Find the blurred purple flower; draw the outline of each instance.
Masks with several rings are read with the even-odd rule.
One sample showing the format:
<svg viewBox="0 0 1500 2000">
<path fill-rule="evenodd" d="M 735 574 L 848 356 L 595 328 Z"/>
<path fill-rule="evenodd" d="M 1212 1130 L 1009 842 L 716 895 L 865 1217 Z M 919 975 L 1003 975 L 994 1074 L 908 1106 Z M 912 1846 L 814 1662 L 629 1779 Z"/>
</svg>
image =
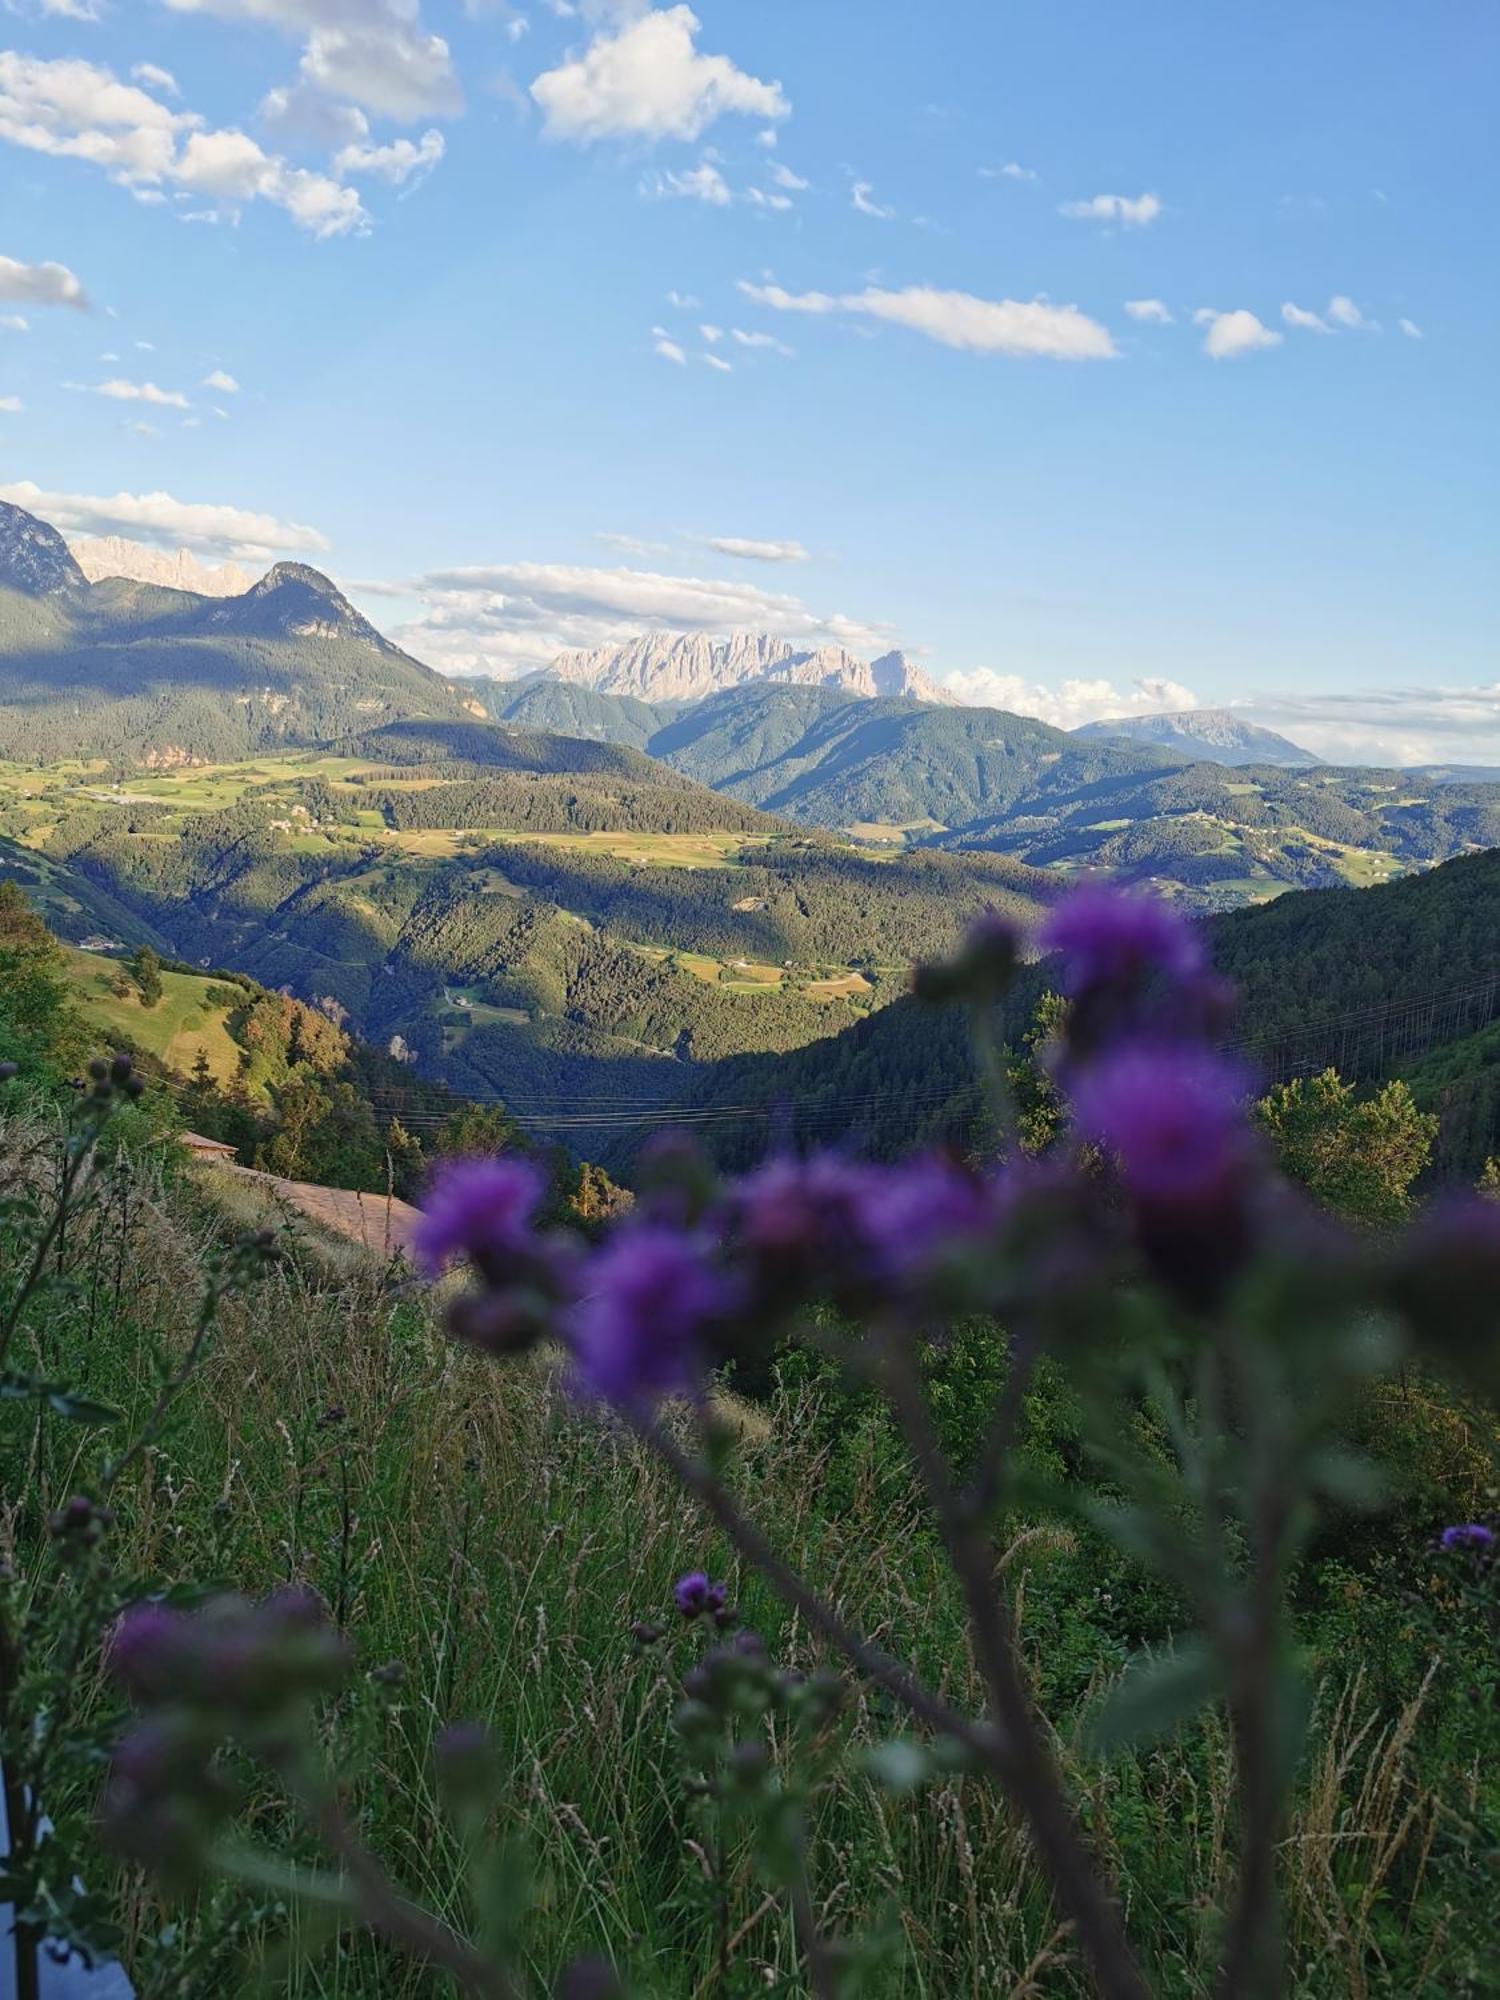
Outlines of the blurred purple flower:
<svg viewBox="0 0 1500 2000">
<path fill-rule="evenodd" d="M 1041 934 L 1042 948 L 1062 953 L 1065 963 L 1062 984 L 1072 1003 L 1067 1016 L 1062 1059 L 1070 1067 L 1126 1040 L 1149 1036 L 1159 1040 L 1206 1041 L 1223 1032 L 1232 1017 L 1233 990 L 1208 968 L 1200 935 L 1194 927 L 1159 900 L 1088 885 L 1071 893 L 1057 908 Z"/>
<path fill-rule="evenodd" d="M 107 1665 L 136 1700 L 161 1700 L 176 1691 L 176 1684 L 197 1657 L 192 1621 L 184 1614 L 157 1603 L 143 1603 L 129 1607 L 120 1618 L 108 1648 Z"/>
<path fill-rule="evenodd" d="M 1196 1307 L 1210 1304 L 1233 1277 L 1248 1246 L 1257 1148 L 1245 1114 L 1246 1082 L 1239 1068 L 1207 1051 L 1190 1046 L 1166 1047 L 1129 1043 L 1083 1070 L 1073 1091 L 1074 1114 L 1079 1133 L 1112 1156 L 1132 1209 L 1136 1237 L 1159 1281 Z"/>
<path fill-rule="evenodd" d="M 1129 987 L 1155 974 L 1176 981 L 1192 981 L 1205 971 L 1203 944 L 1194 929 L 1159 899 L 1087 884 L 1073 891 L 1057 905 L 1041 931 L 1042 950 L 1062 953 L 1066 964 L 1065 989 L 1071 996 L 1098 987 Z"/>
<path fill-rule="evenodd" d="M 980 1180 L 940 1154 L 925 1154 L 887 1169 L 872 1172 L 863 1193 L 860 1224 L 875 1268 L 893 1276 L 904 1275 L 979 1234 L 993 1218 L 992 1192 Z"/>
<path fill-rule="evenodd" d="M 442 1167 L 435 1178 L 415 1240 L 417 1258 L 432 1275 L 438 1275 L 454 1257 L 469 1257 L 491 1280 L 499 1280 L 507 1264 L 527 1257 L 534 1251 L 533 1221 L 545 1191 L 542 1176 L 530 1162 L 513 1158 L 462 1160 Z"/>
<path fill-rule="evenodd" d="M 866 1206 L 872 1182 L 872 1170 L 837 1153 L 823 1152 L 809 1158 L 779 1157 L 740 1181 L 730 1194 L 731 1233 L 754 1254 L 776 1262 L 811 1259 L 827 1271 L 852 1252 L 862 1252 L 866 1239 Z"/>
<path fill-rule="evenodd" d="M 1440 1537 L 1441 1546 L 1447 1551 L 1458 1551 L 1485 1552 L 1494 1547 L 1496 1539 L 1494 1531 L 1482 1523 L 1467 1523 L 1450 1526 L 1444 1529 Z"/>
<path fill-rule="evenodd" d="M 1246 1079 L 1236 1066 L 1206 1051 L 1132 1043 L 1099 1061 L 1079 1078 L 1072 1096 L 1078 1131 L 1114 1156 L 1129 1194 L 1150 1207 L 1213 1205 L 1230 1183 L 1238 1180 L 1252 1153 L 1252 1141 L 1245 1114 Z"/>
<path fill-rule="evenodd" d="M 690 1390 L 702 1372 L 706 1339 L 715 1324 L 730 1312 L 734 1296 L 726 1279 L 709 1264 L 704 1243 L 660 1224 L 647 1224 L 619 1231 L 592 1259 L 586 1275 L 587 1294 L 572 1314 L 571 1343 L 581 1383 L 587 1391 L 621 1407 L 649 1405 L 665 1395 Z"/>
<path fill-rule="evenodd" d="M 1432 1204 L 1406 1234 L 1395 1255 L 1390 1280 L 1392 1298 L 1418 1338 L 1488 1385 L 1492 1377 L 1495 1336 L 1500 1326 L 1500 1203 L 1474 1193 L 1443 1196 Z"/>
<path fill-rule="evenodd" d="M 988 1205 L 984 1184 L 939 1154 L 927 1154 L 890 1167 L 862 1164 L 833 1152 L 775 1160 L 730 1190 L 726 1235 L 756 1266 L 761 1288 L 774 1294 L 788 1284 L 849 1299 L 907 1278 L 951 1248 L 956 1239 L 970 1239 L 987 1223 Z"/>
<path fill-rule="evenodd" d="M 687 1619 L 722 1611 L 727 1601 L 727 1593 L 724 1585 L 712 1583 L 705 1572 L 695 1571 L 682 1576 L 674 1587 L 674 1600 L 679 1611 Z"/>
</svg>

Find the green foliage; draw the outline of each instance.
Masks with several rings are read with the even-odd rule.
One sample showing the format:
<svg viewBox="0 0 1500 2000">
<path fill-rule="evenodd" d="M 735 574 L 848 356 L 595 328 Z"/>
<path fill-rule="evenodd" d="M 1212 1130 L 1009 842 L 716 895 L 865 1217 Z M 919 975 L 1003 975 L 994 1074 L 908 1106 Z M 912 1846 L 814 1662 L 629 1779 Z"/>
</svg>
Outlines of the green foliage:
<svg viewBox="0 0 1500 2000">
<path fill-rule="evenodd" d="M 160 957 L 150 946 L 141 946 L 131 960 L 130 967 L 143 1006 L 150 1009 L 158 1005 L 163 996 L 162 969 Z"/>
<path fill-rule="evenodd" d="M 1278 1086 L 1257 1108 L 1259 1122 L 1272 1141 L 1284 1172 L 1345 1219 L 1373 1229 L 1392 1228 L 1410 1212 L 1412 1187 L 1427 1165 L 1438 1128 L 1438 1118 L 1418 1109 L 1408 1085 L 1397 1079 L 1364 1096 L 1330 1069 L 1315 1077 Z"/>
<path fill-rule="evenodd" d="M 0 1061 L 13 1061 L 49 1074 L 76 1056 L 82 1044 L 57 942 L 33 910 L 21 886 L 12 881 L 0 882 Z"/>
</svg>

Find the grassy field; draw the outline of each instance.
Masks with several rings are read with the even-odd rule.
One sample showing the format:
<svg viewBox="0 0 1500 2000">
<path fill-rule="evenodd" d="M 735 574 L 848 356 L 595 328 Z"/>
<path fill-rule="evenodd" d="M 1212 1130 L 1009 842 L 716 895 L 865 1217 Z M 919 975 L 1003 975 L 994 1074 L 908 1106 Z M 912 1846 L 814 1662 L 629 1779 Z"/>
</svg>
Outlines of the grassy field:
<svg viewBox="0 0 1500 2000">
<path fill-rule="evenodd" d="M 68 947 L 65 952 L 68 979 L 85 1017 L 107 1043 L 135 1046 L 185 1077 L 191 1073 L 200 1053 L 206 1056 L 215 1080 L 230 1083 L 238 1072 L 239 1048 L 227 1030 L 228 1008 L 208 998 L 212 980 L 167 970 L 162 973 L 163 996 L 154 1008 L 145 1008 L 133 983 L 123 998 L 112 989 L 125 971 L 122 961 Z"/>
<path fill-rule="evenodd" d="M 323 1752 L 349 1783 L 348 1813 L 410 1893 L 468 1922 L 461 1855 L 434 1798 L 434 1738 L 451 1717 L 478 1719 L 494 1734 L 507 1772 L 495 1814 L 531 1879 L 517 1914 L 528 1992 L 547 1992 L 572 1955 L 600 1952 L 627 1973 L 635 2000 L 700 2000 L 807 1991 L 785 1909 L 766 1897 L 751 1854 L 689 1798 L 670 1720 L 695 1643 L 685 1636 L 644 1655 L 630 1641 L 632 1620 L 669 1620 L 673 1578 L 693 1566 L 725 1578 L 746 1619 L 788 1667 L 825 1665 L 820 1648 L 644 1452 L 565 1393 L 547 1357 L 499 1371 L 447 1342 L 429 1302 L 348 1254 L 338 1263 L 310 1245 L 223 1313 L 210 1359 L 160 1448 L 115 1495 L 119 1559 L 167 1583 L 208 1569 L 254 1594 L 295 1578 L 340 1607 L 359 1665 L 350 1698 L 329 1710 Z M 1291 1992 L 1317 2000 L 1432 2000 L 1492 1994 L 1493 1885 L 1466 1832 L 1494 1803 L 1464 1666 L 1431 1675 L 1372 1569 L 1338 1563 L 1301 1622 L 1317 1703 L 1307 1768 L 1282 1849 Z M 1057 1523 L 1018 1520 L 1007 1529 L 1006 1573 L 1019 1604 L 1029 1675 L 1059 1725 L 1058 1750 L 1164 2000 L 1195 2000 L 1209 1989 L 1227 1857 L 1227 1742 L 1214 1719 L 1105 1765 L 1081 1749 L 1082 1715 L 1161 1613 L 1127 1562 Z M 852 1684 L 845 1746 L 810 1820 L 809 1864 L 817 1917 L 839 1933 L 888 1929 L 896 1954 L 874 2000 L 1080 2000 L 1089 1988 L 1013 1816 L 983 1783 L 957 1776 L 899 1795 L 874 1784 L 862 1755 L 903 1728 L 888 1704 Z M 778 1548 L 851 1616 L 965 1706 L 981 1702 L 956 1594 L 902 1456 L 870 1417 L 809 1382 L 753 1409 L 732 1406 L 735 1486 Z M 352 1933 L 333 1943 L 316 1910 L 261 1891 L 168 1904 L 99 1855 L 89 1888 L 120 1898 L 132 1968 L 147 1999 L 261 1991 L 290 2000 L 439 2000 L 449 1989 L 405 1955 Z M 54 1370 L 135 1413 L 154 1393 L 144 1344 L 177 1354 L 189 1336 L 212 1222 L 191 1199 L 146 1184 L 125 1256 L 108 1233 L 69 1232 L 74 1286 L 55 1294 L 46 1333 Z M 70 1461 L 38 1455 L 39 1487 L 18 1537 L 73 1487 Z M 252 1777 L 245 1804 L 258 1837 L 275 1840 L 286 1810 L 275 1785 Z M 1042 1395 L 1028 1419 L 1055 1450 L 1068 1418 Z M 91 1258 L 122 1278 L 91 1312 Z M 89 1814 L 94 1775 L 53 1810 Z M 367 1679 L 390 1662 L 403 1674 L 393 1693 Z M 1390 1414 L 1426 1407 L 1414 1382 Z"/>
</svg>

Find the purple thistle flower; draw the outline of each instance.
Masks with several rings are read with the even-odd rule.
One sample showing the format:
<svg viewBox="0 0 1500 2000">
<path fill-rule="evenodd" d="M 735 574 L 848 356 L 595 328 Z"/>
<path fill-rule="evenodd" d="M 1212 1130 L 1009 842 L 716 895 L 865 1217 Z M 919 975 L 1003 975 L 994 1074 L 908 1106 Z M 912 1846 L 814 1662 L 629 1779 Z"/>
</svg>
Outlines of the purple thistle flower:
<svg viewBox="0 0 1500 2000">
<path fill-rule="evenodd" d="M 136 1700 L 160 1700 L 176 1692 L 178 1683 L 196 1662 L 197 1649 L 192 1621 L 184 1614 L 157 1603 L 140 1603 L 125 1610 L 117 1624 L 108 1649 L 108 1666 Z"/>
<path fill-rule="evenodd" d="M 1500 1203 L 1474 1193 L 1448 1195 L 1434 1202 L 1408 1232 L 1395 1257 L 1390 1282 L 1392 1297 L 1418 1339 L 1488 1385 L 1492 1378 L 1491 1356 L 1500 1314 Z"/>
<path fill-rule="evenodd" d="M 685 1618 L 692 1619 L 707 1614 L 715 1614 L 723 1610 L 727 1601 L 727 1592 L 723 1584 L 712 1583 L 705 1572 L 695 1571 L 683 1575 L 674 1586 L 674 1600 L 679 1611 Z"/>
<path fill-rule="evenodd" d="M 731 1193 L 732 1231 L 750 1252 L 774 1262 L 797 1263 L 810 1258 L 827 1270 L 850 1252 L 862 1253 L 866 1240 L 865 1215 L 873 1171 L 836 1153 L 823 1152 L 807 1158 L 779 1157 L 738 1183 Z"/>
<path fill-rule="evenodd" d="M 457 1161 L 438 1170 L 415 1241 L 417 1258 L 434 1277 L 456 1257 L 468 1257 L 493 1281 L 499 1281 L 508 1266 L 531 1257 L 536 1247 L 532 1224 L 545 1190 L 542 1176 L 533 1164 L 515 1157 Z"/>
<path fill-rule="evenodd" d="M 1083 1070 L 1073 1093 L 1078 1132 L 1111 1155 L 1133 1209 L 1138 1241 L 1161 1281 L 1195 1304 L 1207 1304 L 1233 1275 L 1247 1246 L 1255 1143 L 1244 1114 L 1245 1080 L 1239 1068 L 1202 1049 L 1128 1044 Z"/>
<path fill-rule="evenodd" d="M 1160 900 L 1086 884 L 1076 889 L 1057 905 L 1040 934 L 1042 949 L 1061 953 L 1066 961 L 1065 987 L 1070 996 L 1101 987 L 1130 987 L 1153 975 L 1184 983 L 1198 977 L 1206 967 L 1201 939 L 1188 924 Z"/>
<path fill-rule="evenodd" d="M 992 1221 L 992 1205 L 985 1184 L 940 1154 L 927 1154 L 869 1175 L 861 1203 L 860 1224 L 875 1269 L 893 1277 L 904 1276 L 973 1239 Z"/>
<path fill-rule="evenodd" d="M 708 1263 L 702 1242 L 664 1226 L 650 1223 L 617 1233 L 594 1257 L 586 1274 L 587 1293 L 572 1315 L 571 1342 L 581 1383 L 587 1391 L 622 1408 L 649 1405 L 666 1395 L 690 1390 L 701 1372 L 707 1335 L 732 1307 L 734 1296 L 726 1279 Z"/>
<path fill-rule="evenodd" d="M 1443 1530 L 1440 1539 L 1441 1546 L 1448 1551 L 1486 1552 L 1494 1547 L 1496 1539 L 1494 1531 L 1483 1523 L 1468 1523 L 1449 1526 Z"/>
<path fill-rule="evenodd" d="M 1104 1058 L 1080 1077 L 1072 1097 L 1079 1132 L 1115 1156 L 1127 1191 L 1139 1202 L 1147 1206 L 1199 1208 L 1217 1203 L 1227 1185 L 1239 1179 L 1251 1155 L 1252 1143 L 1245 1116 L 1246 1081 L 1240 1069 L 1209 1052 L 1134 1044 Z"/>
<path fill-rule="evenodd" d="M 1096 1056 L 1102 1049 L 1145 1035 L 1158 1040 L 1203 1041 L 1222 1031 L 1232 1015 L 1232 990 L 1209 970 L 1198 931 L 1161 901 L 1088 885 L 1072 893 L 1057 908 L 1041 934 L 1042 946 L 1061 953 L 1065 962 L 1062 984 L 1072 1003 L 1066 1023 L 1065 1049 L 1072 1062 Z"/>
</svg>

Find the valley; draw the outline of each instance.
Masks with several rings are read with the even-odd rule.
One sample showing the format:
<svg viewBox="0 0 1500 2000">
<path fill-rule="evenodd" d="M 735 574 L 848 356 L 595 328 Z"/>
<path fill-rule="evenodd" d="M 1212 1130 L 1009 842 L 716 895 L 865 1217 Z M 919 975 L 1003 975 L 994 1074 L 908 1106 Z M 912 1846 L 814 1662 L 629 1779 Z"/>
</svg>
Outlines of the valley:
<svg viewBox="0 0 1500 2000">
<path fill-rule="evenodd" d="M 112 778 L 104 765 L 0 770 L 0 865 L 26 882 L 62 938 L 125 950 L 145 942 L 193 966 L 231 968 L 347 1020 L 355 1032 L 474 1096 L 514 1101 L 543 1130 L 584 1102 L 635 1094 L 662 1107 L 687 1100 L 702 1067 L 748 1051 L 785 1051 L 837 1033 L 903 993 L 912 959 L 948 949 L 972 915 L 993 904 L 1023 915 L 1041 907 L 1048 879 L 1004 857 L 869 853 L 831 835 L 805 832 L 667 773 L 643 786 L 644 758 L 553 738 L 502 737 L 474 726 L 469 748 L 544 767 L 524 772 L 476 762 L 431 768 L 310 752 Z M 197 1052 L 170 1040 L 154 1052 L 182 1070 Z"/>
<path fill-rule="evenodd" d="M 226 968 L 323 1010 L 413 1074 L 509 1107 L 531 1127 L 619 1165 L 644 1133 L 675 1117 L 700 1119 L 726 1143 L 755 1149 L 776 1117 L 860 1136 L 966 1130 L 975 1091 L 961 1048 L 905 1030 L 910 963 L 944 953 L 983 908 L 1029 920 L 1073 880 L 1102 873 L 1208 916 L 1275 903 L 1293 889 L 1376 889 L 1500 844 L 1500 788 L 1481 771 L 1340 769 L 1225 710 L 1137 717 L 1067 732 L 1030 717 L 951 702 L 899 653 L 867 662 L 837 645 L 802 650 L 766 634 L 656 635 L 560 659 L 520 681 L 446 681 L 384 638 L 330 580 L 302 564 L 279 564 L 253 584 L 228 570 L 206 595 L 155 581 L 196 578 L 191 565 L 86 548 L 87 573 L 48 523 L 3 506 L 0 528 L 0 861 L 65 940 L 118 956 L 143 943 L 185 968 Z M 189 1009 L 177 1031 L 155 1019 L 153 1054 L 179 1070 L 197 1060 Z M 140 574 L 105 576 L 112 556 Z"/>
</svg>

